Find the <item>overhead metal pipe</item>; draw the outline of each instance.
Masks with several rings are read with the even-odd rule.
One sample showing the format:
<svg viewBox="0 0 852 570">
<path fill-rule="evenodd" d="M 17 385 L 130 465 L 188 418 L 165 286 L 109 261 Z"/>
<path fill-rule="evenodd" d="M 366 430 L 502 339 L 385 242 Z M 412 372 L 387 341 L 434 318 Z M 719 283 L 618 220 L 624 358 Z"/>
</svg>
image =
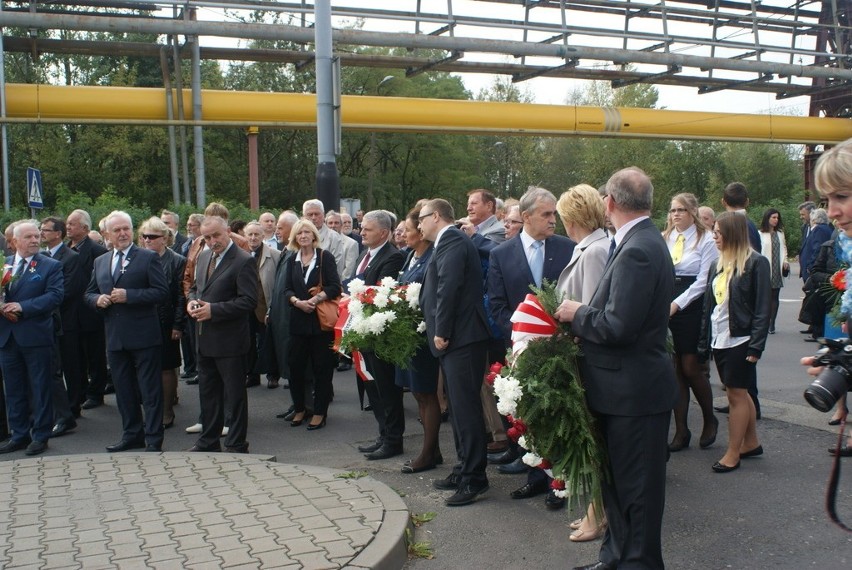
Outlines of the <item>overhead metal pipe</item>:
<svg viewBox="0 0 852 570">
<path fill-rule="evenodd" d="M 333 41 L 338 44 L 391 47 L 402 47 L 413 49 L 478 52 L 561 58 L 583 58 L 620 63 L 637 63 L 667 66 L 724 69 L 733 71 L 771 73 L 785 77 L 789 76 L 852 79 L 852 69 L 831 68 L 766 61 L 750 61 L 716 57 L 697 56 L 675 53 L 662 53 L 588 46 L 533 43 L 518 41 L 377 32 L 348 29 L 334 29 Z M 315 41 L 314 30 L 285 24 L 258 24 L 204 21 L 176 21 L 155 19 L 34 13 L 36 14 L 1 12 L 0 26 L 46 29 L 59 29 L 135 33 L 174 34 L 290 41 L 309 44 Z"/>
<path fill-rule="evenodd" d="M 852 137 L 852 119 L 695 112 L 629 108 L 617 108 L 388 97 L 344 96 L 342 100 L 342 124 L 344 129 L 479 134 L 562 136 L 610 136 L 614 137 L 746 141 L 807 144 L 835 144 Z M 148 88 L 32 85 L 8 84 L 6 89 L 9 122 L 97 123 L 169 125 L 161 89 Z M 268 93 L 204 90 L 204 121 L 174 122 L 170 124 L 307 128 L 316 128 L 316 96 L 309 94 Z"/>
</svg>

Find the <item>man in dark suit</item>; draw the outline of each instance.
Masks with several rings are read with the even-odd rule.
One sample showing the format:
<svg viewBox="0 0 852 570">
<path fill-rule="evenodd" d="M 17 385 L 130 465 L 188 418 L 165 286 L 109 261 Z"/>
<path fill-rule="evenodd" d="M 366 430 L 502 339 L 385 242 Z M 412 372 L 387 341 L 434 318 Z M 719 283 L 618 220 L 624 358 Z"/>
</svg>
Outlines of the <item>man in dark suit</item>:
<svg viewBox="0 0 852 570">
<path fill-rule="evenodd" d="M 56 324 L 59 335 L 54 357 L 56 361 L 53 389 L 53 400 L 55 423 L 52 432 L 52 437 L 57 437 L 73 431 L 76 427 L 75 417 L 80 416 L 80 405 L 85 397 L 86 381 L 80 370 L 79 356 L 82 350 L 79 342 L 78 329 L 78 310 L 83 301 L 83 296 L 87 282 L 80 270 L 79 255 L 63 243 L 66 233 L 64 220 L 56 217 L 48 217 L 41 221 L 41 239 L 45 249 L 44 254 L 62 263 L 64 291 L 63 300 L 59 310 L 59 318 Z"/>
<path fill-rule="evenodd" d="M 670 415 L 677 397 L 677 389 L 673 366 L 666 347 L 667 328 L 674 285 L 674 271 L 668 249 L 659 231 L 649 218 L 654 188 L 645 172 L 632 167 L 614 173 L 607 184 L 606 211 L 617 231 L 614 238 L 614 249 L 600 283 L 587 306 L 571 300 L 563 302 L 555 314 L 560 321 L 571 322 L 572 332 L 582 340 L 581 370 L 584 378 L 588 405 L 597 418 L 607 448 L 611 478 L 603 480 L 603 499 L 608 525 L 597 563 L 576 568 L 583 570 L 606 570 L 618 568 L 663 568 L 661 529 L 665 498 L 665 473 Z"/>
<path fill-rule="evenodd" d="M 366 453 L 367 460 L 386 459 L 403 453 L 402 439 L 405 428 L 402 388 L 395 384 L 395 370 L 393 364 L 383 361 L 370 351 L 363 351 L 362 354 L 368 370 L 374 379 L 364 386 L 379 427 L 379 437 L 374 444 L 359 446 L 359 450 Z M 363 280 L 366 285 L 378 285 L 383 278 L 388 277 L 397 278 L 405 260 L 404 256 L 390 241 L 394 226 L 391 216 L 383 210 L 374 210 L 364 214 L 361 225 L 361 234 L 364 250 L 358 258 L 354 277 Z"/>
<path fill-rule="evenodd" d="M 77 316 L 77 328 L 81 352 L 79 356 L 79 370 L 84 382 L 88 383 L 85 393 L 85 400 L 79 403 L 82 409 L 90 409 L 103 405 L 104 393 L 107 384 L 106 345 L 103 318 L 99 311 L 91 307 L 86 302 L 81 302 L 78 307 Z M 75 210 L 66 217 L 66 231 L 69 239 L 68 246 L 79 254 L 80 269 L 85 284 L 91 279 L 95 259 L 104 254 L 107 250 L 88 236 L 92 225 L 90 216 L 85 210 Z"/>
<path fill-rule="evenodd" d="M 453 225 L 455 218 L 451 205 L 444 200 L 436 199 L 426 203 L 420 210 L 420 229 L 425 239 L 433 242 L 435 249 L 427 269 L 420 295 L 420 303 L 425 319 L 430 350 L 439 360 L 444 374 L 458 461 L 447 479 L 433 481 L 433 485 L 440 490 L 454 490 L 455 494 L 445 500 L 448 506 L 468 505 L 489 488 L 486 473 L 486 444 L 480 391 L 484 378 L 487 341 L 490 335 L 482 301 L 483 297 L 481 266 L 476 248 L 468 237 Z"/>
<path fill-rule="evenodd" d="M 168 286 L 160 258 L 154 251 L 142 249 L 133 244 L 133 229 L 131 217 L 123 211 L 114 211 L 106 217 L 106 231 L 114 249 L 110 255 L 104 255 L 95 260 L 94 270 L 86 292 L 86 300 L 89 306 L 99 309 L 104 316 L 107 345 L 107 354 L 115 387 L 116 401 L 122 420 L 122 436 L 120 441 L 106 447 L 108 452 L 117 452 L 144 447 L 146 451 L 161 452 L 163 439 L 163 394 L 161 372 L 161 329 L 156 305 L 167 300 Z"/>
<path fill-rule="evenodd" d="M 26 449 L 26 455 L 38 455 L 46 450 L 53 423 L 51 388 L 53 376 L 52 361 L 53 346 L 55 342 L 54 315 L 63 298 L 62 264 L 39 253 L 40 245 L 40 233 L 35 221 L 25 221 L 13 228 L 17 253 L 6 260 L 14 280 L 5 287 L 5 300 L 0 321 L 0 364 L 2 368 L 6 398 L 6 409 L 11 437 L 0 446 L 0 454 Z"/>
<path fill-rule="evenodd" d="M 575 243 L 564 236 L 554 235 L 556 222 L 556 197 L 546 189 L 533 187 L 522 196 L 519 203 L 520 216 L 523 221 L 523 230 L 516 236 L 492 250 L 486 288 L 492 320 L 500 327 L 506 348 L 511 347 L 511 316 L 530 291 L 530 285 L 541 286 L 543 279 L 556 283 L 561 272 L 570 263 Z M 532 469 L 529 474 L 526 484 L 511 493 L 513 499 L 525 499 L 549 491 L 549 478 L 542 469 Z M 498 466 L 498 472 L 515 473 L 527 470 L 519 451 L 513 447 L 508 453 L 516 457 L 511 464 Z M 546 504 L 552 508 L 560 507 L 565 502 L 551 493 L 547 498 Z"/>
<path fill-rule="evenodd" d="M 160 215 L 161 220 L 170 228 L 174 235 L 174 243 L 171 247 L 172 250 L 177 253 L 183 255 L 187 245 L 188 237 L 180 233 L 179 228 L 179 216 L 177 213 L 163 209 Z"/>
<path fill-rule="evenodd" d="M 196 443 L 189 451 L 221 451 L 219 440 L 227 414 L 231 423 L 224 443 L 226 451 L 236 453 L 248 453 L 247 431 L 248 417 L 246 383 L 246 361 L 250 347 L 250 330 L 249 319 L 257 305 L 259 281 L 255 259 L 231 240 L 227 222 L 219 216 L 207 216 L 201 226 L 201 233 L 207 247 L 198 257 L 194 282 L 189 291 L 187 312 L 196 322 L 196 343 L 198 355 L 199 388 L 202 431 Z"/>
</svg>

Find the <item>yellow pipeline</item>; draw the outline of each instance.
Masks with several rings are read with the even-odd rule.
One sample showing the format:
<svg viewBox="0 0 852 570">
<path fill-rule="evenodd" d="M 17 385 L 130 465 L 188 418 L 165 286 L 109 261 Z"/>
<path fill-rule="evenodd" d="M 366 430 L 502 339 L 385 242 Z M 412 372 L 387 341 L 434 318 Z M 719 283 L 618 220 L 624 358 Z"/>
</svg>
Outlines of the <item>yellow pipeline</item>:
<svg viewBox="0 0 852 570">
<path fill-rule="evenodd" d="M 344 129 L 460 133 L 518 134 L 560 136 L 619 136 L 634 138 L 697 139 L 812 144 L 833 144 L 852 137 L 852 121 L 845 119 L 678 111 L 632 108 L 612 108 L 385 97 L 343 96 L 342 101 L 342 125 Z M 160 89 L 113 87 L 79 87 L 8 84 L 7 89 L 7 115 L 12 121 L 81 123 L 90 122 L 167 124 L 164 92 Z M 316 98 L 308 94 L 244 92 L 205 90 L 202 96 L 203 124 L 313 128 L 316 120 Z M 191 97 L 188 91 L 184 93 L 184 107 L 191 117 Z"/>
</svg>

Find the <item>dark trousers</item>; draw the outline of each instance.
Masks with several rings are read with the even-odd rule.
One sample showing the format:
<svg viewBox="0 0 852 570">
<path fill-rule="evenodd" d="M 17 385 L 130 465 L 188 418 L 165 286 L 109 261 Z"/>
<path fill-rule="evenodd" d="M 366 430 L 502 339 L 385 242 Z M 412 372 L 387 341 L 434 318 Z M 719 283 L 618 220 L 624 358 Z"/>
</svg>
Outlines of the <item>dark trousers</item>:
<svg viewBox="0 0 852 570">
<path fill-rule="evenodd" d="M 620 569 L 664 568 L 661 545 L 661 530 L 665 501 L 665 489 L 667 441 L 671 412 L 666 413 L 644 416 L 598 416 L 599 424 L 608 451 L 612 476 L 611 482 L 602 482 L 603 499 L 608 525 L 600 553 L 600 560 Z"/>
<path fill-rule="evenodd" d="M 79 415 L 81 405 L 86 399 L 87 379 L 81 366 L 81 360 L 82 348 L 78 331 L 70 331 L 60 335 L 58 341 L 60 374 L 64 377 L 64 385 L 67 391 L 67 397 L 71 412 Z"/>
<path fill-rule="evenodd" d="M 18 442 L 30 440 L 47 441 L 50 437 L 53 425 L 53 410 L 51 398 L 52 374 L 52 345 L 33 347 L 21 347 L 11 334 L 6 345 L 0 349 L 0 367 L 2 367 L 6 400 L 6 411 L 12 440 Z"/>
<path fill-rule="evenodd" d="M 267 380 L 278 380 L 278 372 L 274 370 L 269 358 L 262 358 L 262 351 L 267 350 L 266 343 L 272 341 L 268 336 L 269 332 L 265 323 L 259 322 L 253 314 L 250 320 L 250 328 L 251 342 L 248 356 L 247 369 L 249 377 L 253 379 L 259 379 L 260 374 L 255 372 L 259 364 L 262 370 L 266 375 Z M 271 349 L 267 352 L 274 352 Z"/>
<path fill-rule="evenodd" d="M 444 375 L 458 463 L 454 466 L 453 471 L 460 479 L 460 486 L 472 483 L 478 485 L 487 483 L 486 469 L 486 441 L 480 392 L 484 377 L 487 346 L 486 340 L 451 350 L 439 358 Z"/>
<path fill-rule="evenodd" d="M 162 357 L 162 349 L 160 345 L 146 348 L 134 350 L 108 351 L 107 355 L 112 373 L 112 377 L 116 395 L 116 401 L 122 420 L 122 441 L 144 441 L 149 445 L 162 445 L 163 437 L 163 396 L 161 367 Z"/>
<path fill-rule="evenodd" d="M 219 446 L 219 441 L 226 417 L 229 419 L 229 432 L 224 441 L 226 447 L 241 450 L 247 448 L 247 429 L 248 419 L 247 396 L 245 383 L 246 371 L 246 359 L 244 355 L 229 357 L 213 357 L 198 355 L 197 362 L 201 408 L 201 421 L 203 430 L 197 442 L 198 446 L 204 448 L 215 448 Z"/>
<path fill-rule="evenodd" d="M 368 382 L 365 387 L 380 429 L 380 435 L 386 443 L 396 446 L 401 445 L 405 429 L 403 398 L 403 389 L 395 383 L 395 367 L 391 364 L 378 358 L 373 352 L 361 353 L 366 363 L 367 369 L 374 378 L 373 382 Z M 374 402 L 377 398 L 380 404 L 378 413 Z"/>
<path fill-rule="evenodd" d="M 289 360 L 290 364 L 290 393 L 296 411 L 304 411 L 306 407 L 305 395 L 308 375 L 309 369 L 313 376 L 314 390 L 313 413 L 325 417 L 331 397 L 332 381 L 337 358 L 335 354 L 330 347 L 333 341 L 333 333 L 328 331 L 315 335 L 291 335 Z"/>
<path fill-rule="evenodd" d="M 102 402 L 107 381 L 106 354 L 106 346 L 104 329 L 102 327 L 95 331 L 80 331 L 79 335 L 82 351 L 80 368 L 84 379 L 88 379 L 88 387 L 86 391 L 86 398 Z"/>
<path fill-rule="evenodd" d="M 70 401 L 70 388 L 67 384 L 64 376 L 61 361 L 59 343 L 53 345 L 51 363 L 53 372 L 52 393 L 52 402 L 54 417 L 54 423 L 71 423 L 74 418 L 71 410 Z"/>
<path fill-rule="evenodd" d="M 183 369 L 185 374 L 195 375 L 197 372 L 196 360 L 195 333 L 195 320 L 191 318 L 187 318 L 183 334 L 181 338 L 181 346 L 183 358 Z"/>
</svg>

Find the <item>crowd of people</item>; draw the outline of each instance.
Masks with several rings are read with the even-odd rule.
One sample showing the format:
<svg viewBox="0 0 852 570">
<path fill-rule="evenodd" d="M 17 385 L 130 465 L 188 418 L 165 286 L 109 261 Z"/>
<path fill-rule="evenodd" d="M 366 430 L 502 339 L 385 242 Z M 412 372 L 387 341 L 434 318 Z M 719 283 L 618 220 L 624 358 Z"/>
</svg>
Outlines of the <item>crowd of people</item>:
<svg viewBox="0 0 852 570">
<path fill-rule="evenodd" d="M 404 454 L 404 390 L 413 393 L 423 431 L 423 448 L 401 467 L 404 474 L 428 471 L 444 461 L 438 442 L 442 420 L 449 419 L 456 448 L 452 473 L 432 485 L 448 492 L 447 506 L 468 505 L 489 488 L 486 465 L 495 464 L 499 473 L 528 473 L 524 485 L 510 494 L 518 500 L 544 494 L 547 508 L 561 508 L 565 501 L 551 491 L 549 475 L 522 462 L 525 451 L 507 437 L 508 422 L 497 412 L 494 394 L 483 380 L 489 363 L 503 362 L 511 345 L 512 313 L 532 287 L 551 281 L 563 299 L 554 317 L 568 325 L 582 347 L 581 371 L 588 401 L 607 449 L 611 477 L 604 479 L 604 513 L 589 505 L 586 516 L 572 523 L 571 541 L 604 538 L 599 562 L 581 568 L 663 567 L 660 534 L 664 503 L 666 461 L 693 441 L 687 420 L 693 394 L 704 421 L 697 445 L 705 449 L 715 444 L 719 422 L 714 412 L 708 361 L 713 359 L 729 403 L 715 410 L 729 415 L 728 443 L 711 470 L 725 474 L 740 468 L 742 459 L 763 454 L 755 423 L 760 417 L 756 367 L 776 320 L 779 292 L 789 271 L 781 212 L 767 209 L 759 229 L 745 216 L 749 194 L 740 182 L 726 185 L 720 215 L 687 192 L 673 196 L 663 232 L 652 223 L 653 183 L 636 167 L 618 171 L 599 189 L 581 183 L 558 196 L 534 186 L 517 200 L 499 200 L 486 189 L 471 190 L 463 218 L 443 199 L 421 200 L 401 218 L 383 209 L 350 215 L 326 210 L 320 200 L 307 200 L 300 212 L 264 213 L 254 222 L 230 221 L 228 209 L 218 202 L 189 217 L 182 235 L 177 214 L 166 210 L 136 226 L 127 212 L 113 211 L 95 229 L 87 211 L 16 222 L 6 228 L 0 354 L 5 398 L 1 452 L 43 453 L 50 438 L 72 433 L 82 410 L 98 407 L 113 390 L 122 422 L 120 438 L 106 451 L 162 451 L 165 430 L 175 425 L 178 377 L 198 386 L 201 414 L 185 431 L 199 435 L 189 451 L 249 452 L 247 389 L 266 379 L 268 388 L 289 387 L 292 407 L 278 416 L 311 432 L 328 426 L 334 372 L 350 368 L 349 358 L 333 351 L 333 333 L 316 317 L 320 304 L 346 293 L 353 278 L 374 286 L 389 276 L 403 283 L 419 282 L 426 343 L 403 369 L 366 350 L 362 355 L 369 381 L 357 384 L 376 420 L 377 438 L 357 448 L 370 460 L 384 460 Z M 805 203 L 803 213 L 802 279 L 831 271 L 817 260 L 831 234 L 824 211 Z M 847 169 L 845 182 L 823 177 L 831 218 L 852 234 L 844 213 L 849 192 L 849 143 L 834 153 L 838 167 Z M 557 215 L 568 236 L 556 235 Z M 840 262 L 831 245 L 827 257 Z M 672 414 L 675 434 L 668 441 Z M 815 321 L 810 334 L 821 333 Z"/>
</svg>

